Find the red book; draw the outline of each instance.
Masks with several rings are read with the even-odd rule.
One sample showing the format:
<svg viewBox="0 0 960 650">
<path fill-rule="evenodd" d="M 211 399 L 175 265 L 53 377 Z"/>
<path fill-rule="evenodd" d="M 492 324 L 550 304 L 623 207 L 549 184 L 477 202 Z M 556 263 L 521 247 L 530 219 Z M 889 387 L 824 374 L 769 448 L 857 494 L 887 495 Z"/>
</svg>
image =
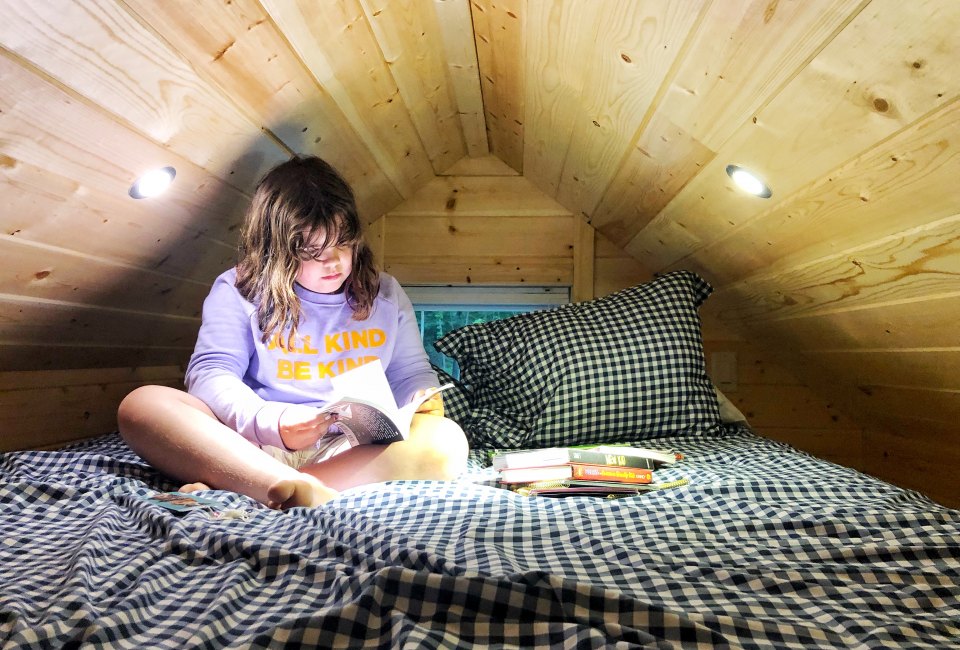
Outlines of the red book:
<svg viewBox="0 0 960 650">
<path fill-rule="evenodd" d="M 510 469 L 504 469 L 500 471 L 500 481 L 504 483 L 524 483 L 547 480 L 570 479 L 581 479 L 611 481 L 622 483 L 652 483 L 652 470 L 617 466 L 593 465 L 574 463 L 568 463 L 560 465 Z"/>
</svg>

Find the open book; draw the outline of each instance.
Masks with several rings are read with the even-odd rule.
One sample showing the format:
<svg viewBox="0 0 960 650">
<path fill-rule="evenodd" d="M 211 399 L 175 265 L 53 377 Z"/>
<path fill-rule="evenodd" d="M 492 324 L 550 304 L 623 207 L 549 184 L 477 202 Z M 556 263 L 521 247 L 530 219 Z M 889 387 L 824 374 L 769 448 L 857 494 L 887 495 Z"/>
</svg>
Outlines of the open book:
<svg viewBox="0 0 960 650">
<path fill-rule="evenodd" d="M 398 407 L 380 361 L 376 360 L 332 378 L 336 399 L 320 411 L 337 415 L 337 422 L 330 426 L 327 435 L 343 433 L 352 446 L 364 444 L 388 444 L 405 439 L 408 435 L 413 416 L 421 404 L 439 392 L 453 386 L 448 384 L 427 392 L 424 396 L 402 407 Z"/>
</svg>

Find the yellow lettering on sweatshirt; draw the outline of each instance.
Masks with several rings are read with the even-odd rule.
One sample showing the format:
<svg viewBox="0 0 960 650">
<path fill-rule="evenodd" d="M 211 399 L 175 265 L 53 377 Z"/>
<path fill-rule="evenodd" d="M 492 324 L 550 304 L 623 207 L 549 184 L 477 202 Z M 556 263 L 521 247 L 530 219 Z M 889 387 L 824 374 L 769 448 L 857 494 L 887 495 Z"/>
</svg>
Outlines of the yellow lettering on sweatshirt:
<svg viewBox="0 0 960 650">
<path fill-rule="evenodd" d="M 294 364 L 294 379 L 299 380 L 311 380 L 311 364 L 306 361 L 296 361 Z"/>
<path fill-rule="evenodd" d="M 386 333 L 380 328 L 371 328 L 365 330 L 340 332 L 324 335 L 324 347 L 325 353 L 330 354 L 337 352 L 343 352 L 355 349 L 379 347 L 386 343 Z"/>
<path fill-rule="evenodd" d="M 304 361 L 293 361 L 285 359 L 278 359 L 276 376 L 278 380 L 308 381 L 316 379 L 331 378 L 376 360 L 380 358 L 371 354 L 363 357 L 337 359 L 326 362 L 316 362 L 317 375 L 313 375 L 314 366 L 312 362 Z"/>
<path fill-rule="evenodd" d="M 267 343 L 267 349 L 272 350 L 281 349 L 284 354 L 291 353 L 295 353 L 315 355 L 319 354 L 319 350 L 311 346 L 311 337 L 307 335 L 303 337 L 296 337 L 292 342 L 288 342 L 284 337 L 274 334 Z"/>
<path fill-rule="evenodd" d="M 328 362 L 317 362 L 318 378 L 333 377 L 337 374 L 333 369 L 334 361 Z"/>
</svg>

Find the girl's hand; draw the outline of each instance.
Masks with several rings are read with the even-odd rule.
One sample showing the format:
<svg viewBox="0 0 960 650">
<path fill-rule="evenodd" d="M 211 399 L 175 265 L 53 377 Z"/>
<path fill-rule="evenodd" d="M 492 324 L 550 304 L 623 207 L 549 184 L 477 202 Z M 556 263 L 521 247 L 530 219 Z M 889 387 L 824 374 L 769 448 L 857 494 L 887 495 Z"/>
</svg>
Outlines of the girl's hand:
<svg viewBox="0 0 960 650">
<path fill-rule="evenodd" d="M 422 403 L 418 408 L 416 413 L 434 415 L 442 417 L 444 413 L 442 394 L 438 392 Z M 414 397 L 414 401 L 418 400 L 430 391 L 435 390 L 433 387 L 428 389 L 421 389 L 417 391 Z"/>
<path fill-rule="evenodd" d="M 279 423 L 279 434 L 285 446 L 290 450 L 297 451 L 314 446 L 321 437 L 326 433 L 329 426 L 336 422 L 336 415 L 329 413 L 321 413 L 318 408 L 293 404 L 285 408 L 281 415 Z"/>
</svg>

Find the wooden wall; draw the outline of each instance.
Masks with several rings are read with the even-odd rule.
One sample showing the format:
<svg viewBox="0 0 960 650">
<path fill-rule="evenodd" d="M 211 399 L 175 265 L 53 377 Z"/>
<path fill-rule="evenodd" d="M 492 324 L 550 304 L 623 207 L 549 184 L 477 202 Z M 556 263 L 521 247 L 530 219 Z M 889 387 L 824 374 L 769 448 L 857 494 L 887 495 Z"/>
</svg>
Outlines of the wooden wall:
<svg viewBox="0 0 960 650">
<path fill-rule="evenodd" d="M 699 272 L 718 288 L 704 315 L 717 340 L 749 342 L 764 360 L 777 358 L 826 405 L 857 419 L 834 424 L 844 431 L 860 430 L 865 462 L 878 474 L 960 504 L 960 479 L 950 462 L 960 456 L 960 348 L 957 344 L 960 204 L 960 76 L 960 4 L 955 0 L 683 0 L 331 0 L 318 12 L 314 0 L 88 0 L 0 1 L 0 197 L 0 372 L 4 386 L 93 386 L 96 369 L 109 369 L 118 385 L 132 372 L 162 373 L 185 362 L 193 343 L 201 299 L 213 278 L 233 260 L 236 232 L 253 183 L 265 169 L 295 153 L 325 156 L 353 183 L 365 221 L 377 223 L 385 259 L 399 274 L 412 273 L 412 255 L 391 257 L 419 241 L 410 219 L 420 219 L 429 236 L 468 253 L 508 222 L 527 234 L 527 247 L 504 241 L 488 256 L 469 253 L 467 269 L 452 271 L 440 250 L 429 267 L 441 278 L 569 281 L 581 297 L 592 284 L 608 284 L 598 233 L 652 273 L 685 267 Z M 164 164 L 178 168 L 175 186 L 160 200 L 135 202 L 125 192 L 143 171 Z M 723 171 L 731 163 L 752 167 L 773 187 L 770 201 L 740 193 Z M 488 201 L 495 212 L 533 186 L 547 197 L 490 217 L 466 209 Z M 438 195 L 464 210 L 448 225 L 446 213 L 421 214 L 415 203 Z M 482 161 L 499 181 L 460 180 L 463 156 Z M 51 443 L 66 430 L 29 440 L 5 428 L 3 446 Z M 571 232 L 569 256 L 556 246 L 562 231 Z M 529 232 L 553 219 L 556 227 L 541 237 Z M 50 380 L 11 374 L 48 370 Z M 34 422 L 29 413 L 2 416 Z M 39 401 L 61 412 L 45 393 Z"/>
<path fill-rule="evenodd" d="M 72 442 L 115 431 L 117 427 L 116 415 L 118 406 L 125 395 L 142 384 L 158 384 L 182 388 L 185 365 L 130 368 L 107 368 L 39 371 L 16 371 L 0 372 L 0 429 L 3 433 L 0 439 L 0 450 L 37 449 L 56 448 Z"/>
</svg>

